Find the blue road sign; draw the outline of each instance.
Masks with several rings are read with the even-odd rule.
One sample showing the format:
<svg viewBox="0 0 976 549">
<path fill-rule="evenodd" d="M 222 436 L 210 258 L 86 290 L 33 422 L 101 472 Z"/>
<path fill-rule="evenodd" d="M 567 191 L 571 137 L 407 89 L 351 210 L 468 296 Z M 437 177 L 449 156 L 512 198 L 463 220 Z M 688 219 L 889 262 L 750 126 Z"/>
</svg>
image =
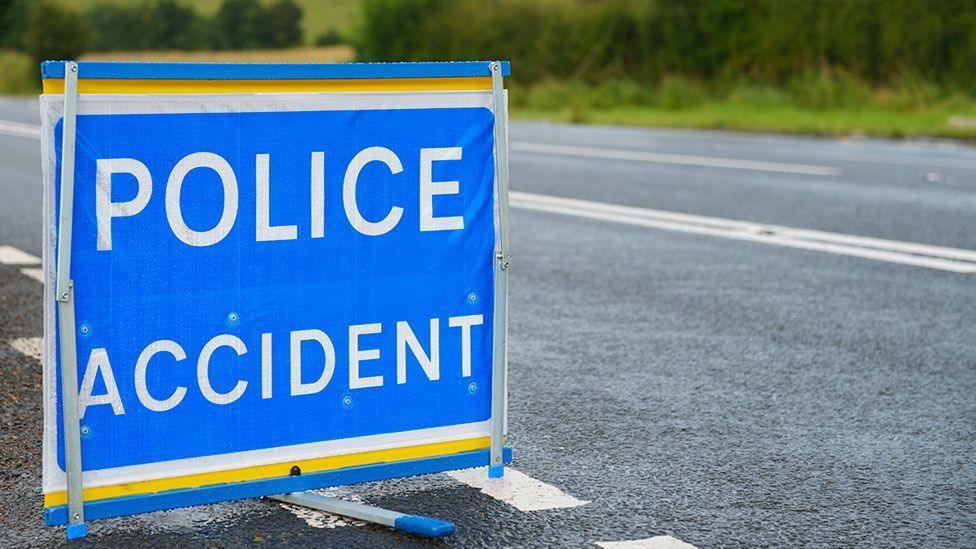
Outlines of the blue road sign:
<svg viewBox="0 0 976 549">
<path fill-rule="evenodd" d="M 70 274 L 74 292 L 82 467 L 87 499 L 110 503 L 89 518 L 124 513 L 126 497 L 199 489 L 211 492 L 189 503 L 295 490 L 295 470 L 307 476 L 302 488 L 486 464 L 492 394 L 494 287 L 499 228 L 496 195 L 494 117 L 491 92 L 354 94 L 78 97 Z M 56 392 L 60 359 L 50 352 L 44 372 L 54 413 L 46 416 L 45 489 L 49 523 L 63 522 L 65 458 L 61 399 Z M 56 204 L 60 189 L 62 130 L 60 98 L 45 97 L 42 108 L 53 154 L 45 168 L 49 204 Z M 48 251 L 53 250 L 59 211 L 47 207 Z M 189 504 L 159 498 L 136 511 Z M 350 468 L 380 466 L 358 479 Z"/>
</svg>

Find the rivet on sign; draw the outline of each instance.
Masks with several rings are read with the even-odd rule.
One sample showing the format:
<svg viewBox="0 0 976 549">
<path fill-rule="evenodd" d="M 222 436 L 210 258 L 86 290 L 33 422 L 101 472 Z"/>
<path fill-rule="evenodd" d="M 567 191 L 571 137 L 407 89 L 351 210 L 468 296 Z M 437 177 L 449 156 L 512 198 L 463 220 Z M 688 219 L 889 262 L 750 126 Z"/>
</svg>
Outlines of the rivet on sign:
<svg viewBox="0 0 976 549">
<path fill-rule="evenodd" d="M 301 474 L 301 469 L 299 466 L 295 465 L 291 467 L 290 471 L 290 475 L 293 476 L 300 476 Z"/>
<path fill-rule="evenodd" d="M 86 323 L 84 323 L 79 327 L 79 331 L 82 336 L 86 336 L 90 334 L 91 330 L 90 326 Z"/>
<path fill-rule="evenodd" d="M 475 381 L 471 381 L 468 385 L 468 391 L 473 394 L 477 392 L 478 388 L 478 386 L 476 382 Z"/>
<path fill-rule="evenodd" d="M 64 293 L 62 293 L 61 297 L 63 300 L 67 300 L 68 298 L 68 293 L 66 292 Z"/>
<path fill-rule="evenodd" d="M 90 427 L 86 424 L 80 426 L 80 435 L 83 436 L 87 436 L 89 435 L 91 431 Z"/>
<path fill-rule="evenodd" d="M 342 399 L 342 405 L 347 408 L 351 407 L 353 402 L 353 398 L 349 395 L 345 395 Z"/>
<path fill-rule="evenodd" d="M 239 317 L 237 313 L 236 312 L 232 312 L 227 315 L 227 320 L 231 325 L 235 325 L 239 322 Z"/>
<path fill-rule="evenodd" d="M 73 516 L 73 517 L 75 520 L 79 520 L 80 518 L 80 514 L 76 513 Z"/>
<path fill-rule="evenodd" d="M 494 461 L 496 462 L 500 462 L 501 460 L 501 458 L 500 457 L 496 457 Z"/>
<path fill-rule="evenodd" d="M 468 302 L 473 304 L 477 302 L 478 298 L 478 296 L 475 292 L 471 292 L 468 296 Z"/>
</svg>

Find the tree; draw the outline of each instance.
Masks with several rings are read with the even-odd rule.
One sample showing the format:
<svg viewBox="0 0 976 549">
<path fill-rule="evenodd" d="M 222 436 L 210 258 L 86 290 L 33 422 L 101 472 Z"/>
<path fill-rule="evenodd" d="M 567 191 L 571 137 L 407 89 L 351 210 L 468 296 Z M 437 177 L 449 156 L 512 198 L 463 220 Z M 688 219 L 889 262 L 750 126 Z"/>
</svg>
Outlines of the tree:
<svg viewBox="0 0 976 549">
<path fill-rule="evenodd" d="M 152 7 L 152 41 L 155 48 L 164 49 L 192 50 L 204 47 L 203 23 L 200 17 L 193 8 L 182 5 L 173 0 L 161 0 Z"/>
<path fill-rule="evenodd" d="M 52 0 L 34 0 L 27 14 L 23 41 L 24 51 L 38 64 L 44 60 L 53 59 L 64 60 L 77 58 L 85 50 L 88 36 L 88 28 L 83 18 L 73 10 Z"/>
<path fill-rule="evenodd" d="M 301 8 L 292 0 L 279 0 L 265 9 L 262 17 L 263 25 L 263 46 L 269 48 L 285 48 L 300 45 L 303 41 L 303 34 L 301 23 L 303 13 Z"/>
<path fill-rule="evenodd" d="M 5 48 L 16 49 L 20 48 L 26 14 L 28 10 L 28 0 L 0 0 L 0 48 Z"/>
<path fill-rule="evenodd" d="M 225 0 L 222 4 L 214 18 L 214 41 L 213 48 L 218 49 L 255 49 L 261 47 L 262 43 L 263 10 L 258 0 Z"/>
<path fill-rule="evenodd" d="M 128 51 L 143 50 L 151 48 L 153 35 L 151 31 L 153 17 L 152 8 L 148 4 L 144 3 L 140 5 L 127 6 L 110 4 L 96 4 L 85 15 L 90 29 L 94 29 L 88 46 L 92 51 Z"/>
</svg>

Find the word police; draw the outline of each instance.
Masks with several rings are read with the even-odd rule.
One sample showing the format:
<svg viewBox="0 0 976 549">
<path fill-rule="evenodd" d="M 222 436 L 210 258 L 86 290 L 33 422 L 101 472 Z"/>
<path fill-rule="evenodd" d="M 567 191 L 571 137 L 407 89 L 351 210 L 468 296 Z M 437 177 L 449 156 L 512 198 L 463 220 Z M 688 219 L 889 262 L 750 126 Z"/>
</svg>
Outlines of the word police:
<svg viewBox="0 0 976 549">
<path fill-rule="evenodd" d="M 228 235 L 237 220 L 239 194 L 236 173 L 222 156 L 208 152 L 197 152 L 188 155 L 177 162 L 170 172 L 165 189 L 165 210 L 168 223 L 174 235 L 187 245 L 202 247 L 214 245 Z M 112 250 L 112 223 L 114 218 L 136 216 L 146 207 L 153 193 L 154 183 L 146 165 L 133 158 L 97 159 L 96 170 L 96 196 L 97 250 Z M 357 187 L 360 173 L 367 164 L 375 162 L 384 164 L 393 176 L 403 171 L 401 160 L 392 150 L 382 147 L 369 147 L 359 152 L 349 163 L 343 177 L 342 198 L 345 214 L 350 224 L 361 234 L 371 236 L 383 235 L 397 226 L 403 213 L 401 206 L 392 205 L 382 219 L 368 220 L 364 218 L 357 203 Z M 462 149 L 458 147 L 444 148 L 421 148 L 419 154 L 419 231 L 447 231 L 464 229 L 464 221 L 462 216 L 436 216 L 433 207 L 433 196 L 459 193 L 459 181 L 433 181 L 432 176 L 434 162 L 455 161 L 462 159 Z M 223 189 L 223 207 L 217 224 L 206 230 L 194 230 L 186 224 L 181 208 L 181 193 L 184 180 L 192 170 L 212 170 L 218 175 Z M 256 154 L 255 159 L 256 187 L 255 191 L 256 241 L 294 240 L 298 238 L 298 225 L 270 225 L 271 186 L 270 181 L 270 154 Z M 320 238 L 325 235 L 325 152 L 311 152 L 310 204 L 311 216 L 310 238 Z M 138 185 L 135 197 L 126 201 L 112 201 L 112 182 L 114 174 L 127 174 L 134 177 Z"/>
<path fill-rule="evenodd" d="M 220 334 L 207 341 L 197 355 L 194 366 L 181 364 L 188 358 L 185 348 L 173 340 L 157 340 L 146 346 L 135 361 L 131 377 L 127 371 L 124 378 L 133 382 L 136 397 L 142 406 L 154 412 L 165 412 L 179 406 L 189 390 L 182 385 L 149 388 L 149 368 L 178 369 L 183 380 L 195 379 L 199 391 L 206 400 L 215 405 L 229 405 L 240 399 L 248 389 L 249 383 L 260 372 L 260 399 L 273 398 L 272 333 L 261 333 L 259 351 L 240 361 L 231 361 L 244 367 L 233 373 L 233 388 L 219 391 L 212 382 L 212 365 L 227 373 L 227 358 L 246 355 L 251 351 L 242 339 L 232 334 Z M 290 331 L 288 339 L 289 361 L 289 396 L 314 395 L 324 390 L 333 378 L 337 364 L 337 352 L 329 335 L 318 329 Z M 382 323 L 348 325 L 348 349 L 339 351 L 348 361 L 348 388 L 352 390 L 379 387 L 393 381 L 383 374 L 384 368 L 380 348 L 375 347 L 375 340 L 385 330 Z M 395 332 L 395 384 L 407 384 L 408 349 L 425 377 L 432 382 L 441 379 L 441 320 L 433 317 L 429 322 L 429 339 L 426 350 L 407 321 L 400 321 L 388 328 Z M 106 347 L 97 347 L 90 352 L 80 390 L 79 413 L 82 419 L 90 406 L 110 405 L 115 415 L 123 415 L 132 403 L 124 404 Z M 472 376 L 472 332 L 485 323 L 482 314 L 448 317 L 447 328 L 454 330 L 460 341 L 460 364 L 444 365 L 459 370 L 462 378 Z M 105 390 L 100 394 L 93 394 L 98 378 Z M 316 357 L 303 366 L 303 348 L 316 354 L 305 354 L 305 358 Z M 212 360 L 218 352 L 221 359 Z M 131 394 L 131 385 L 125 393 Z"/>
</svg>

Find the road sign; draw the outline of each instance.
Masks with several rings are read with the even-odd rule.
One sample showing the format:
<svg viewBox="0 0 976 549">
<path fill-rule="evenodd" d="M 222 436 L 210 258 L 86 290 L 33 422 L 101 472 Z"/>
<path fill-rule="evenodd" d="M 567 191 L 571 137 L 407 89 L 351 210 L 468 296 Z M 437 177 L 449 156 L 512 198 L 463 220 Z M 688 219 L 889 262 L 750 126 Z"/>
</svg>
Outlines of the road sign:
<svg viewBox="0 0 976 549">
<path fill-rule="evenodd" d="M 500 84 L 508 65 L 489 62 L 319 65 L 44 63 L 43 128 L 45 300 L 45 432 L 43 450 L 45 518 L 49 524 L 79 524 L 88 519 L 484 465 L 501 467 L 505 381 L 505 305 L 507 265 L 507 169 L 504 96 Z"/>
</svg>

